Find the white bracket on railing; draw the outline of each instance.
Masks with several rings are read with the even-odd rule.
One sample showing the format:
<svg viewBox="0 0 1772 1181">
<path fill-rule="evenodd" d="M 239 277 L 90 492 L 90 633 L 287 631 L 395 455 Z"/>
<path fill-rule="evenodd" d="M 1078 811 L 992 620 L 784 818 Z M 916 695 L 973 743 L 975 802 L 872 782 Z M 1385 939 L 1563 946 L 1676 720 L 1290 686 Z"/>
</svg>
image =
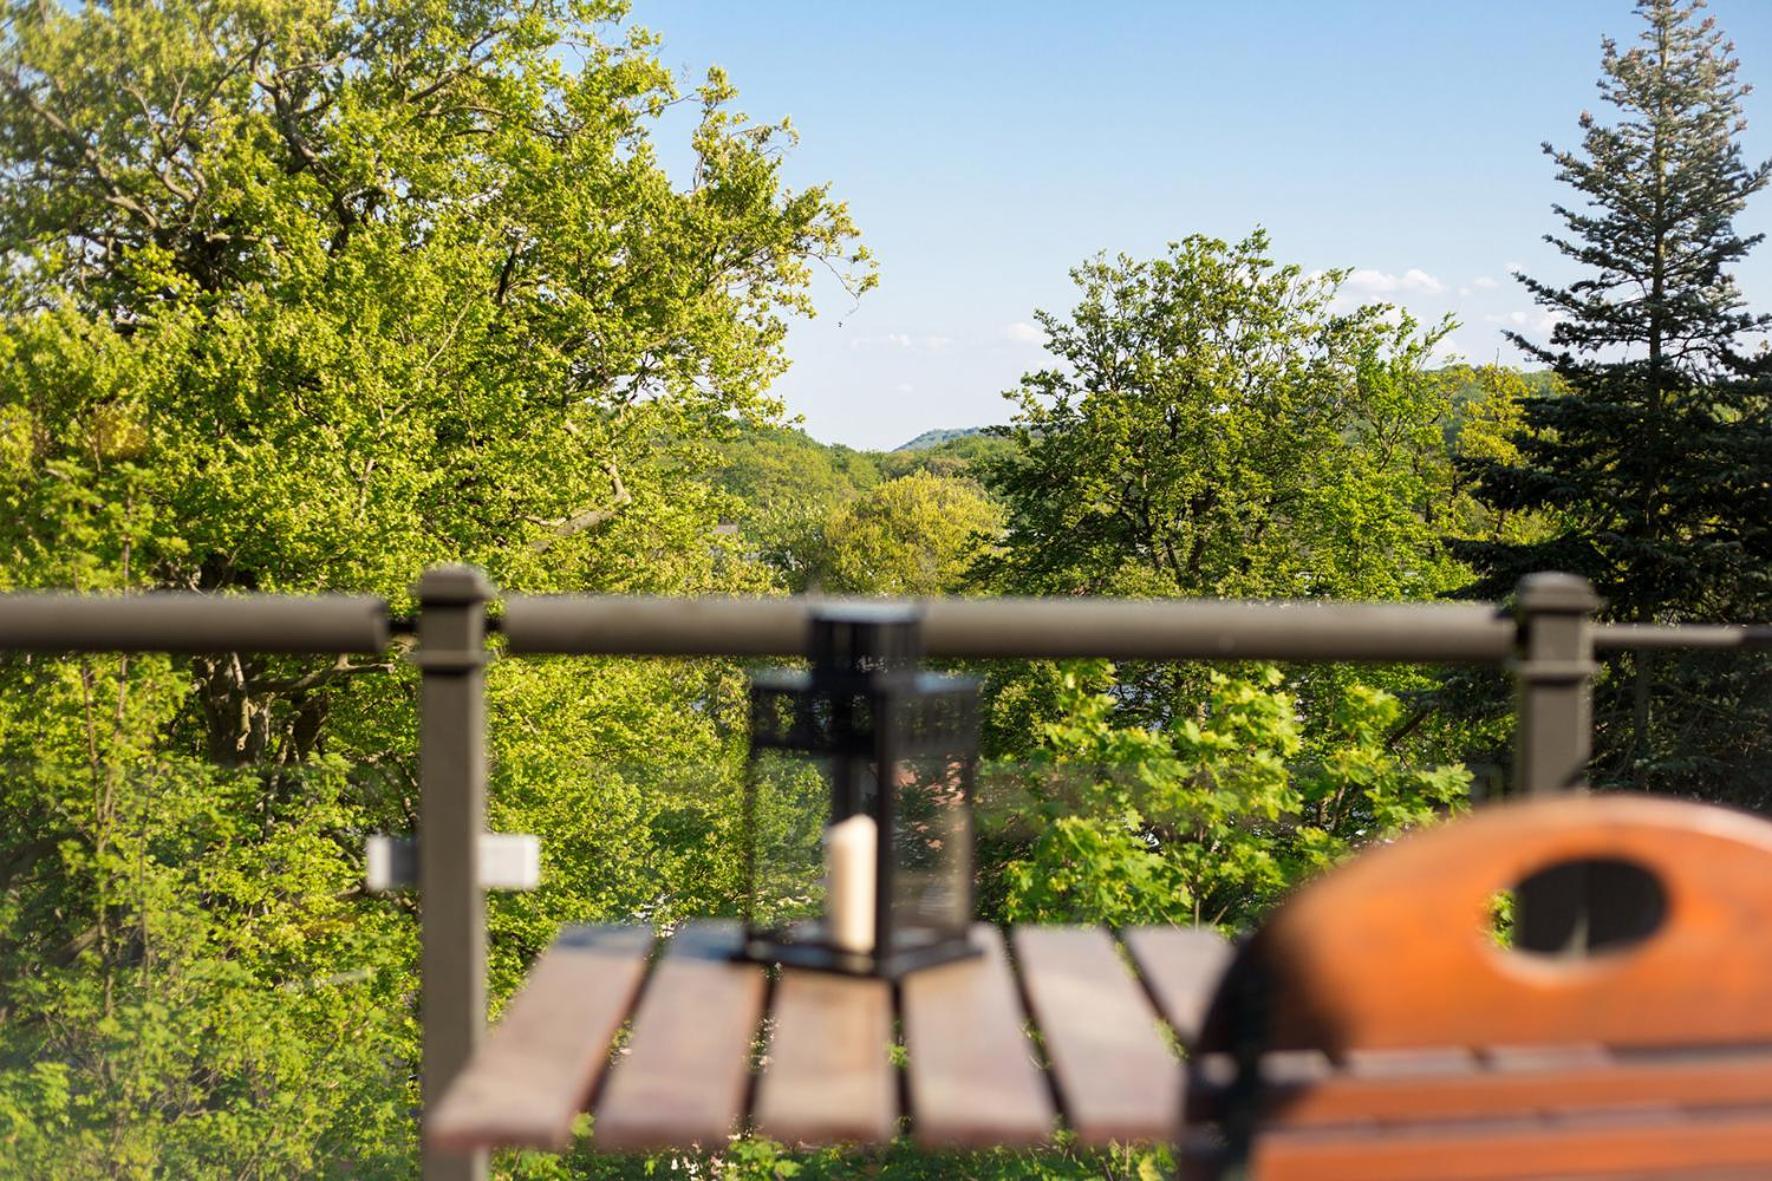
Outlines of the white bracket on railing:
<svg viewBox="0 0 1772 1181">
<path fill-rule="evenodd" d="M 480 886 L 488 890 L 522 891 L 538 888 L 540 881 L 540 854 L 538 837 L 527 834 L 483 833 L 479 840 Z M 419 850 L 416 838 L 373 836 L 368 839 L 366 851 L 366 881 L 369 892 L 384 893 L 413 887 L 417 883 Z"/>
</svg>

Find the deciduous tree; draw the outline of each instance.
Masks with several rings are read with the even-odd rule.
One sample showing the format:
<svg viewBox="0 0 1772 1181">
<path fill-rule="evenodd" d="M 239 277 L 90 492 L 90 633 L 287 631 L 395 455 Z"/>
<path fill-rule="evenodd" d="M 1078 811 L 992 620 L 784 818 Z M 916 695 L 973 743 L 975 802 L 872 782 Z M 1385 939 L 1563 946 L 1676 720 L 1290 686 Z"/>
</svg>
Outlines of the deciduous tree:
<svg viewBox="0 0 1772 1181">
<path fill-rule="evenodd" d="M 1026 375 L 1010 397 L 1018 409 L 1009 433 L 1016 450 L 984 465 L 987 483 L 1005 504 L 1007 524 L 1001 545 L 980 563 L 976 575 L 990 589 L 1015 594 L 1396 599 L 1430 597 L 1463 578 L 1444 552 L 1434 513 L 1448 499 L 1450 475 L 1443 438 L 1451 390 L 1423 370 L 1445 326 L 1425 329 L 1385 306 L 1342 307 L 1339 271 L 1313 275 L 1273 260 L 1266 234 L 1259 230 L 1238 244 L 1191 236 L 1154 260 L 1096 258 L 1073 271 L 1079 299 L 1069 317 L 1040 312 L 1052 366 Z M 1125 708 L 1157 725 L 1201 708 L 1205 682 L 1187 669 L 1127 665 L 1117 691 Z M 1009 693 L 1023 704 L 1052 701 L 1049 681 L 1044 689 L 1023 683 Z"/>
<path fill-rule="evenodd" d="M 1258 231 L 1238 244 L 1191 236 L 1156 260 L 1096 259 L 1072 271 L 1080 299 L 1069 318 L 1039 312 L 1054 366 L 1027 375 L 1014 393 L 1016 454 L 990 468 L 1009 515 L 1004 549 L 985 571 L 995 584 L 1024 592 L 1156 595 L 1409 597 L 1444 586 L 1448 570 L 1422 514 L 1433 495 L 1445 400 L 1421 370 L 1442 330 L 1422 331 L 1410 320 L 1378 305 L 1338 311 L 1339 272 L 1311 276 L 1271 259 L 1266 233 Z"/>
<path fill-rule="evenodd" d="M 471 560 L 508 588 L 683 592 L 762 590 L 767 577 L 715 531 L 721 498 L 699 478 L 722 431 L 770 416 L 787 317 L 809 310 L 809 268 L 828 264 L 857 290 L 872 277 L 845 210 L 821 187 L 790 190 L 779 175 L 791 128 L 744 119 L 718 71 L 685 95 L 618 2 L 121 0 L 69 6 L 16 0 L 0 39 L 0 579 L 10 587 L 380 592 L 404 607 L 408 585 L 428 563 Z M 399 1176 L 412 1170 L 413 928 L 410 904 L 362 897 L 360 855 L 367 833 L 414 829 L 414 676 L 396 660 L 304 661 L 238 655 L 209 659 L 5 659 L 0 678 L 0 1143 L 8 1168 L 30 1176 Z M 565 918 L 661 916 L 722 906 L 739 700 L 732 668 L 508 662 L 489 672 L 494 741 L 493 826 L 542 836 L 547 888 L 493 904 L 495 982 L 508 989 L 523 958 Z M 696 107 L 689 174 L 674 182 L 654 153 L 655 117 L 680 102 Z M 696 792 L 669 790 L 679 768 L 696 767 Z"/>
<path fill-rule="evenodd" d="M 824 524 L 817 577 L 824 589 L 853 593 L 926 596 L 957 590 L 974 556 L 991 545 L 1001 520 L 1000 512 L 978 484 L 969 479 L 916 472 L 878 485 L 834 510 Z"/>
</svg>

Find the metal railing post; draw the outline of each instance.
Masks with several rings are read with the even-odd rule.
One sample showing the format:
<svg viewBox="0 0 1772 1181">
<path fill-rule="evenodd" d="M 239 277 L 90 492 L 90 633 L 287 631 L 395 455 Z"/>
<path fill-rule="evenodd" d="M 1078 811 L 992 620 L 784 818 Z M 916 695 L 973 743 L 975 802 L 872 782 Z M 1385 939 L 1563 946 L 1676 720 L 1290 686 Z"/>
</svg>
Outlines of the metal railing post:
<svg viewBox="0 0 1772 1181">
<path fill-rule="evenodd" d="M 1517 688 L 1518 716 L 1515 767 L 1515 792 L 1536 795 L 1584 790 L 1591 749 L 1591 681 L 1594 673 L 1592 615 L 1600 603 L 1587 580 L 1570 574 L 1529 574 L 1519 585 L 1515 606 L 1519 637 L 1519 655 L 1512 665 Z"/>
<path fill-rule="evenodd" d="M 421 920 L 421 1099 L 426 1111 L 438 1100 L 475 1049 L 486 1021 L 485 914 L 479 860 L 485 813 L 486 767 L 484 682 L 486 604 L 494 589 L 481 571 L 464 565 L 427 570 L 415 588 L 420 607 L 416 660 L 421 670 L 420 736 L 419 901 Z M 427 1150 L 422 1158 L 425 1181 L 483 1181 L 488 1171 L 485 1153 L 451 1154 Z"/>
<path fill-rule="evenodd" d="M 1517 700 L 1514 791 L 1521 794 L 1542 795 L 1585 791 L 1592 746 L 1591 685 L 1594 672 L 1592 617 L 1600 602 L 1586 579 L 1565 573 L 1530 574 L 1521 581 L 1515 598 L 1520 650 L 1512 666 Z M 1592 885 L 1586 866 L 1567 866 L 1539 876 L 1516 896 L 1515 943 L 1521 948 L 1542 952 L 1575 951 L 1587 946 Z"/>
</svg>

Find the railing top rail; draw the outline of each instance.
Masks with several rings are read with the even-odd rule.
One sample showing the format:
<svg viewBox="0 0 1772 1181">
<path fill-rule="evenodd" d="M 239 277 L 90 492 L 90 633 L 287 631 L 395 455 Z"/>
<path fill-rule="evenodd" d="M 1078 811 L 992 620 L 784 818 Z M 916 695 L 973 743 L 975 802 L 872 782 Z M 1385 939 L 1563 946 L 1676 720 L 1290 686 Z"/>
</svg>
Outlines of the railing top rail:
<svg viewBox="0 0 1772 1181">
<path fill-rule="evenodd" d="M 934 599 L 914 601 L 924 612 L 924 644 L 929 655 L 942 657 L 1107 658 L 1486 663 L 1502 662 L 1514 653 L 1516 629 L 1513 619 L 1489 604 L 1376 604 L 1090 599 Z M 636 655 L 790 656 L 805 651 L 809 615 L 816 606 L 842 600 L 807 598 L 651 598 L 563 595 L 507 597 L 501 628 L 513 653 Z"/>
<path fill-rule="evenodd" d="M 1772 625 L 1719 625 L 1685 624 L 1681 625 L 1604 624 L 1594 627 L 1595 649 L 1676 650 L 1740 650 L 1772 647 Z"/>
<path fill-rule="evenodd" d="M 923 611 L 925 646 L 931 656 L 973 658 L 1255 659 L 1315 662 L 1498 663 L 1515 655 L 1518 623 L 1505 609 L 1487 603 L 1358 603 L 1301 601 L 1123 600 L 1080 598 L 908 600 Z M 171 591 L 123 595 L 20 592 L 0 594 L 0 650 L 60 651 L 365 653 L 382 652 L 404 621 L 390 620 L 385 600 L 371 596 L 221 595 Z M 578 595 L 508 596 L 497 624 L 513 654 L 585 654 L 663 656 L 791 656 L 804 652 L 811 611 L 844 600 L 818 597 L 690 598 Z M 1772 625 L 1668 625 L 1598 624 L 1591 629 L 1595 649 L 1753 650 L 1772 647 Z"/>
<path fill-rule="evenodd" d="M 49 593 L 0 593 L 0 650 L 169 652 L 178 653 L 241 651 L 304 653 L 375 653 L 387 649 L 390 633 L 386 601 L 374 596 L 225 595 L 167 591 L 125 595 Z"/>
</svg>

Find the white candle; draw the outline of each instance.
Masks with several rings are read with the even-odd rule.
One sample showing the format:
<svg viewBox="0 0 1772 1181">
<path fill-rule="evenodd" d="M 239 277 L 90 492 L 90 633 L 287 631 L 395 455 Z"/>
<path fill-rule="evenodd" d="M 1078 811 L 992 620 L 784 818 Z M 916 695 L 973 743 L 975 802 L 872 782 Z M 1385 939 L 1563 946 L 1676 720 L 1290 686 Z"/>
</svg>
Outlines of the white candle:
<svg viewBox="0 0 1772 1181">
<path fill-rule="evenodd" d="M 830 938 L 835 947 L 854 952 L 872 952 L 875 945 L 875 925 L 877 826 L 871 815 L 857 814 L 827 827 L 825 835 L 826 855 L 826 917 Z"/>
</svg>

